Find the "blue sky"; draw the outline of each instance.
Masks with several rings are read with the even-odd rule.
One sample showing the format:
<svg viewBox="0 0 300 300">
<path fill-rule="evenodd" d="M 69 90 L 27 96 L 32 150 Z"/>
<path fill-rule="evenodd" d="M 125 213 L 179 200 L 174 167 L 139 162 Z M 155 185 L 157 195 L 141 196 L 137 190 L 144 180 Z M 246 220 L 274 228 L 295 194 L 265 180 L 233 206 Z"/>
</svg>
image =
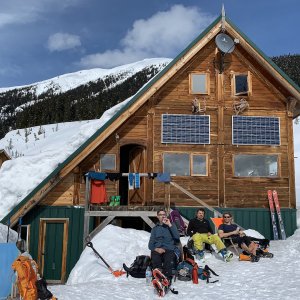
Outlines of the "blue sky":
<svg viewBox="0 0 300 300">
<path fill-rule="evenodd" d="M 179 53 L 220 14 L 222 3 L 224 3 L 227 16 L 268 56 L 273 56 L 285 54 L 300 54 L 300 39 L 298 34 L 300 10 L 300 0 L 221 0 L 150 0 L 11 0 L 0 0 L 0 87 L 7 87 L 28 84 L 78 70 L 98 67 L 107 68 L 140 60 L 144 58 L 161 57 L 173 58 Z"/>
</svg>

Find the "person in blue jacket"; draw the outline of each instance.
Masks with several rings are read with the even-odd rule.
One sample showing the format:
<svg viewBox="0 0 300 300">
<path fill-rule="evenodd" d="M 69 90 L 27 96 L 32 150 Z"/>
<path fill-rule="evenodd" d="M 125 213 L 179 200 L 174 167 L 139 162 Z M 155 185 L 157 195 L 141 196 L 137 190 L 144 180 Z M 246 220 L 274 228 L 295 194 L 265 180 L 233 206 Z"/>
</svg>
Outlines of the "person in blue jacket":
<svg viewBox="0 0 300 300">
<path fill-rule="evenodd" d="M 175 259 L 176 243 L 180 243 L 180 237 L 176 225 L 171 223 L 168 218 L 165 210 L 159 210 L 157 213 L 158 223 L 152 228 L 149 242 L 148 247 L 151 251 L 151 258 L 153 270 L 157 268 L 161 270 L 164 275 L 170 280 L 172 277 L 172 270 L 174 263 Z"/>
</svg>

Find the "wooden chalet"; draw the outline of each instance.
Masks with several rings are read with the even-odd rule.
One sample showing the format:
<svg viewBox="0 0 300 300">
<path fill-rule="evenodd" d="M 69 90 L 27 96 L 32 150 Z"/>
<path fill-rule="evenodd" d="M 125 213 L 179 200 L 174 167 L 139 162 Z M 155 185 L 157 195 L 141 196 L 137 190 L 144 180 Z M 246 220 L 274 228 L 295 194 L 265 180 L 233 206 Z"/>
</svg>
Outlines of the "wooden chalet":
<svg viewBox="0 0 300 300">
<path fill-rule="evenodd" d="M 66 160 L 62 163 L 1 221 L 6 223 L 9 218 L 12 224 L 16 224 L 22 215 L 23 226 L 27 226 L 30 252 L 40 265 L 45 278 L 63 283 L 77 261 L 82 250 L 83 238 L 103 221 L 102 226 L 116 218 L 121 226 L 130 226 L 130 220 L 124 217 L 141 216 L 151 226 L 150 218 L 154 216 L 156 207 L 169 204 L 178 208 L 187 219 L 193 218 L 196 207 L 201 206 L 199 200 L 220 212 L 229 211 L 233 213 L 236 221 L 244 227 L 256 229 L 269 238 L 273 238 L 266 190 L 278 190 L 287 236 L 292 235 L 296 228 L 296 208 L 293 133 L 293 121 L 300 113 L 300 88 L 242 33 L 224 14 L 218 18 L 167 66 L 126 104 L 122 109 Z M 86 200 L 89 194 L 85 173 L 96 170 L 102 172 L 138 173 L 171 172 L 171 184 L 166 184 L 142 176 L 140 189 L 128 190 L 128 178 L 124 176 L 116 181 L 105 180 L 108 196 L 121 195 L 121 205 L 117 207 L 90 207 Z M 232 48 L 222 49 L 228 38 Z M 84 223 L 89 224 L 84 235 Z"/>
<path fill-rule="evenodd" d="M 0 169 L 2 165 L 2 164 L 6 161 L 11 159 L 10 155 L 3 149 L 0 149 Z"/>
</svg>

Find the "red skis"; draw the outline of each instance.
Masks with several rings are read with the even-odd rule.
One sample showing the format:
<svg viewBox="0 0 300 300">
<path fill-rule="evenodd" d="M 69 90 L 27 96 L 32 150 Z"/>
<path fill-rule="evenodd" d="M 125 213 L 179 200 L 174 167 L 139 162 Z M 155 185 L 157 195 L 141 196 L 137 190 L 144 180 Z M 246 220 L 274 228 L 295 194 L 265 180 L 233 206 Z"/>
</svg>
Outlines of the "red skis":
<svg viewBox="0 0 300 300">
<path fill-rule="evenodd" d="M 282 241 L 283 240 L 286 240 L 286 235 L 283 221 L 281 213 L 281 211 L 278 198 L 277 191 L 275 190 L 273 190 L 273 198 L 277 214 L 279 223 L 279 227 Z"/>
<path fill-rule="evenodd" d="M 279 238 L 278 232 L 276 219 L 275 215 L 275 211 L 273 201 L 273 194 L 271 190 L 268 190 L 268 198 L 270 210 L 271 216 L 272 228 L 273 230 L 274 240 L 278 240 Z"/>
</svg>

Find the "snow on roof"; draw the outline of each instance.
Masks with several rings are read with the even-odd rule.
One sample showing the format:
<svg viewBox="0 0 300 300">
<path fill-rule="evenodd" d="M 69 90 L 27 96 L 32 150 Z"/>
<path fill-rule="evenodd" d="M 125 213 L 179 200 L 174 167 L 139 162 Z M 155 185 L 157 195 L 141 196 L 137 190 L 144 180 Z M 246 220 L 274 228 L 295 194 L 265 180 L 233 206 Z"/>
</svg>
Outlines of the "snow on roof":
<svg viewBox="0 0 300 300">
<path fill-rule="evenodd" d="M 62 123 L 33 127 L 29 129 L 15 130 L 8 133 L 4 138 L 0 140 L 0 147 L 10 147 L 10 151 L 15 158 L 4 162 L 0 171 L 0 220 L 24 198 L 60 164 L 84 143 L 89 138 L 121 109 L 132 97 L 107 110 L 100 119 L 87 121 Z"/>
</svg>

